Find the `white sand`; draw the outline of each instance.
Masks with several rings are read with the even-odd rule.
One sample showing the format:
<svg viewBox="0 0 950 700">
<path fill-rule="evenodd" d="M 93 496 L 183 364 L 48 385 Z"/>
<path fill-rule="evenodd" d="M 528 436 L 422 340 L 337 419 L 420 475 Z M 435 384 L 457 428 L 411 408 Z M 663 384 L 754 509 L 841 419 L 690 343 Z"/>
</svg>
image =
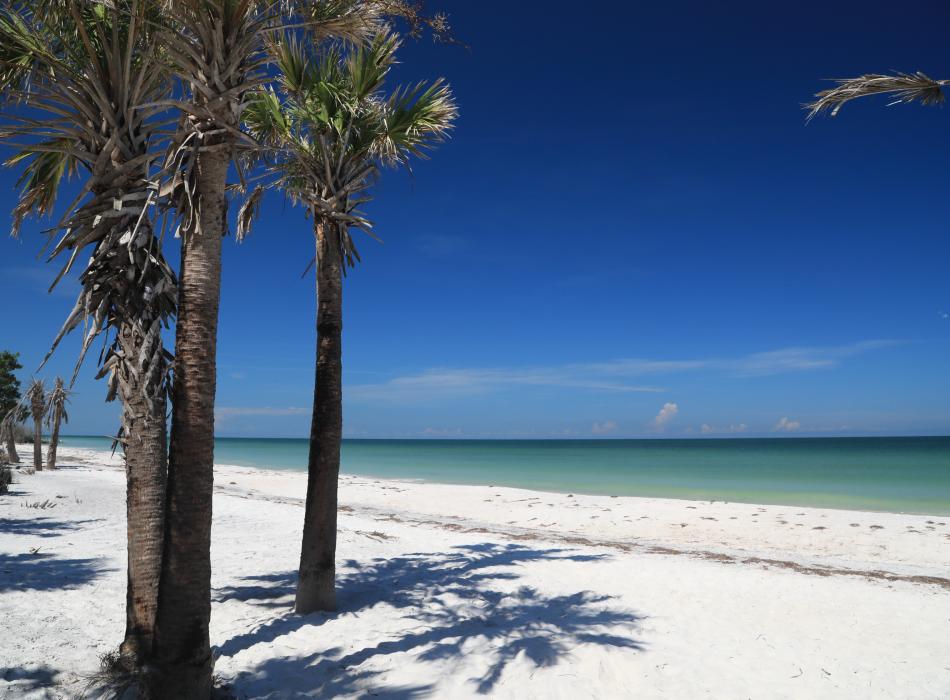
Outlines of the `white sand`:
<svg viewBox="0 0 950 700">
<path fill-rule="evenodd" d="M 212 642 L 219 655 L 215 670 L 239 698 L 345 697 L 362 698 L 950 698 L 950 518 L 771 506 L 552 494 L 496 487 L 450 486 L 343 477 L 341 489 L 339 614 L 296 617 L 292 605 L 306 478 L 302 473 L 219 467 L 214 501 Z M 20 476 L 10 495 L 0 497 L 0 698 L 75 698 L 102 654 L 115 648 L 123 634 L 125 582 L 124 475 L 117 460 L 89 450 L 61 448 L 62 470 Z M 48 499 L 55 507 L 27 508 Z"/>
</svg>

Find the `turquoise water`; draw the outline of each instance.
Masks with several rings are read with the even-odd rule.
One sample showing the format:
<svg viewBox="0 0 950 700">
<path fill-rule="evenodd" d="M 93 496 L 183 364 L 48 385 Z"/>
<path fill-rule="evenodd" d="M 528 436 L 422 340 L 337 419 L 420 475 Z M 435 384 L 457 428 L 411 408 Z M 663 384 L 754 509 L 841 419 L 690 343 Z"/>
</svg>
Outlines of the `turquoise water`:
<svg viewBox="0 0 950 700">
<path fill-rule="evenodd" d="M 550 491 L 731 501 L 950 515 L 950 437 L 910 437 L 906 438 L 847 438 L 636 440 L 344 440 L 341 470 L 350 474 L 451 483 L 498 485 Z M 303 439 L 267 439 L 217 438 L 215 459 L 216 463 L 265 468 L 306 470 L 308 443 Z M 66 437 L 63 445 L 107 449 L 110 443 L 106 438 Z"/>
</svg>

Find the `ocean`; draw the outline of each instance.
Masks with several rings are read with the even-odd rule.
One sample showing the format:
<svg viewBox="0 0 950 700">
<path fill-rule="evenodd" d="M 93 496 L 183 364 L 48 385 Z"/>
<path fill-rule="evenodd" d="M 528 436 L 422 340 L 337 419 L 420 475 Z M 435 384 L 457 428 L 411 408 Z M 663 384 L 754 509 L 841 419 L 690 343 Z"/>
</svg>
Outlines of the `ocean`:
<svg viewBox="0 0 950 700">
<path fill-rule="evenodd" d="M 344 440 L 341 470 L 347 474 L 448 483 L 494 485 L 549 491 L 622 496 L 639 496 L 950 515 L 950 437 L 591 440 Z M 307 470 L 308 441 L 304 439 L 217 438 L 215 463 L 271 469 Z M 110 441 L 104 437 L 62 437 L 66 446 L 108 449 Z"/>
</svg>

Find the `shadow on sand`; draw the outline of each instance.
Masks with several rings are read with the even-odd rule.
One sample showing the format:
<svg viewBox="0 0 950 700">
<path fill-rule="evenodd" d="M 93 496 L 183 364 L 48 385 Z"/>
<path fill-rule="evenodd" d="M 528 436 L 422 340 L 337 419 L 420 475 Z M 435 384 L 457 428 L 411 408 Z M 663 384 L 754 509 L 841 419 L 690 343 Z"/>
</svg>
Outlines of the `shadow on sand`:
<svg viewBox="0 0 950 700">
<path fill-rule="evenodd" d="M 102 561 L 97 559 L 63 559 L 51 554 L 41 552 L 29 553 L 15 554 L 0 553 L 0 593 L 11 591 L 45 591 L 76 587 L 87 584 L 104 574 L 113 571 L 104 567 Z"/>
<path fill-rule="evenodd" d="M 54 685 L 60 672 L 46 665 L 38 665 L 30 668 L 26 667 L 14 667 L 0 670 L 0 697 L 19 697 L 30 692 L 48 688 Z"/>
<path fill-rule="evenodd" d="M 59 536 L 65 532 L 80 529 L 85 525 L 103 521 L 102 517 L 82 520 L 55 520 L 49 517 L 35 517 L 19 519 L 0 518 L 0 534 L 26 535 L 47 538 Z"/>
<path fill-rule="evenodd" d="M 381 686 L 373 682 L 382 672 L 360 666 L 366 662 L 381 661 L 383 666 L 403 662 L 461 660 L 475 647 L 488 663 L 481 675 L 470 679 L 477 693 L 490 694 L 507 666 L 519 656 L 536 668 L 554 666 L 577 645 L 590 644 L 640 651 L 644 645 L 632 636 L 641 616 L 612 605 L 612 597 L 587 591 L 550 596 L 528 586 L 511 586 L 519 578 L 516 567 L 538 561 L 595 562 L 605 555 L 582 555 L 558 548 L 544 549 L 488 543 L 456 547 L 445 553 L 415 553 L 390 559 L 346 563 L 354 572 L 340 578 L 338 617 L 352 615 L 383 604 L 403 611 L 408 628 L 394 634 L 379 632 L 380 642 L 357 650 L 334 647 L 308 656 L 272 658 L 233 679 L 236 689 L 249 695 L 276 690 L 271 679 L 281 679 L 281 697 L 332 697 L 340 695 L 389 698 L 395 700 L 423 697 L 433 692 L 433 685 Z M 232 656 L 257 644 L 268 643 L 307 627 L 316 627 L 333 618 L 323 615 L 297 616 L 291 610 L 297 572 L 246 578 L 248 585 L 217 590 L 217 601 L 238 600 L 287 611 L 251 632 L 228 639 L 219 650 L 220 656 Z M 505 590 L 494 590 L 493 583 L 501 583 Z M 412 657 L 387 658 L 405 652 Z"/>
</svg>

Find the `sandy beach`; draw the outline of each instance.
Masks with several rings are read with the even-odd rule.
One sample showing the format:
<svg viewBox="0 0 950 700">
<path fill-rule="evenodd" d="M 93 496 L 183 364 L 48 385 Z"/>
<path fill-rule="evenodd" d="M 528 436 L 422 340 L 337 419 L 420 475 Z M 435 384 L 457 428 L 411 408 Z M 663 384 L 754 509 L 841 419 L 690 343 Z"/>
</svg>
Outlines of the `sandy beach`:
<svg viewBox="0 0 950 700">
<path fill-rule="evenodd" d="M 545 493 L 507 488 L 428 484 L 345 476 L 341 483 L 338 613 L 296 616 L 292 606 L 306 478 L 305 473 L 218 466 L 215 482 L 211 640 L 218 656 L 215 673 L 237 698 L 467 698 L 950 698 L 950 517 L 708 502 Z M 83 691 L 101 656 L 122 640 L 125 587 L 124 473 L 119 458 L 91 450 L 61 447 L 61 470 L 23 475 L 0 502 L 0 698 L 75 698 Z"/>
</svg>

